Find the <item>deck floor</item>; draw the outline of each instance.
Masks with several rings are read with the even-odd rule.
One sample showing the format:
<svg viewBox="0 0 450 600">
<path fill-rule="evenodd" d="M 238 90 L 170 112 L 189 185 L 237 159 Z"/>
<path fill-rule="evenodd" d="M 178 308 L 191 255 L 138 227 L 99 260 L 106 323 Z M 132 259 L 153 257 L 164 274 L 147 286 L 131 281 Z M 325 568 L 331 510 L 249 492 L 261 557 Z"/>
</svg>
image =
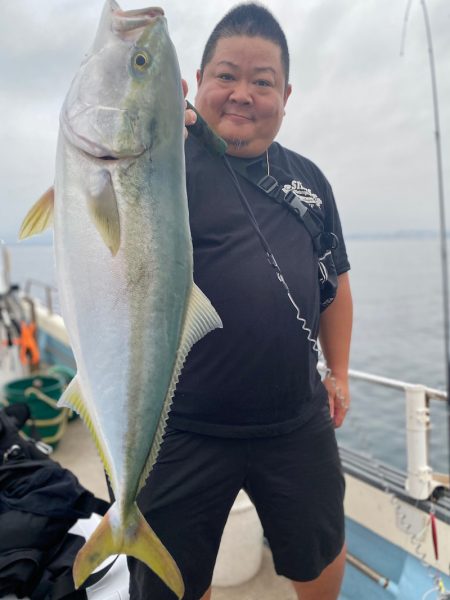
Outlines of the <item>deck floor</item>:
<svg viewBox="0 0 450 600">
<path fill-rule="evenodd" d="M 80 419 L 78 419 L 69 423 L 66 433 L 51 457 L 63 466 L 71 470 L 78 478 L 82 485 L 99 497 L 109 500 L 102 466 L 93 442 L 87 429 Z M 268 548 L 264 547 L 261 567 L 257 575 L 249 581 L 241 585 L 225 588 L 213 587 L 212 600 L 295 600 L 296 596 L 289 582 L 275 573 L 271 554 Z"/>
</svg>

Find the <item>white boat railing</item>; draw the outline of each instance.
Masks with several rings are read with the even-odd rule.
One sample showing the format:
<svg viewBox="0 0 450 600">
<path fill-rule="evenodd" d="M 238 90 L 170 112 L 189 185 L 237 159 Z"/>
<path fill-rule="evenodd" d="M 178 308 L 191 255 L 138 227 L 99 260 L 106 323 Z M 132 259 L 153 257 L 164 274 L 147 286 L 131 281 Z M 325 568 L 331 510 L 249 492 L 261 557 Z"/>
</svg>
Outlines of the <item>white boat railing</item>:
<svg viewBox="0 0 450 600">
<path fill-rule="evenodd" d="M 377 384 L 394 389 L 402 390 L 406 392 L 407 390 L 419 388 L 423 389 L 428 399 L 447 400 L 447 393 L 441 390 L 417 384 L 413 384 L 395 379 L 374 375 L 361 371 L 350 369 L 349 374 L 350 378 L 353 379 Z"/>
<path fill-rule="evenodd" d="M 436 488 L 444 486 L 449 488 L 449 480 L 448 476 L 434 473 L 429 463 L 429 446 L 428 442 L 430 429 L 430 400 L 447 401 L 447 392 L 419 384 L 415 384 L 350 369 L 349 374 L 351 380 L 361 381 L 403 391 L 405 398 L 406 434 L 407 456 L 407 477 L 405 481 L 405 489 L 412 498 L 419 500 L 424 500 L 430 498 Z M 319 368 L 324 369 L 322 363 Z"/>
<path fill-rule="evenodd" d="M 57 295 L 57 288 L 41 281 L 33 279 L 27 279 L 24 288 L 24 295 L 32 299 L 33 295 L 31 292 L 32 288 L 37 288 L 44 292 L 45 301 L 43 298 L 41 299 L 45 307 L 51 315 L 54 311 L 54 299 Z"/>
</svg>

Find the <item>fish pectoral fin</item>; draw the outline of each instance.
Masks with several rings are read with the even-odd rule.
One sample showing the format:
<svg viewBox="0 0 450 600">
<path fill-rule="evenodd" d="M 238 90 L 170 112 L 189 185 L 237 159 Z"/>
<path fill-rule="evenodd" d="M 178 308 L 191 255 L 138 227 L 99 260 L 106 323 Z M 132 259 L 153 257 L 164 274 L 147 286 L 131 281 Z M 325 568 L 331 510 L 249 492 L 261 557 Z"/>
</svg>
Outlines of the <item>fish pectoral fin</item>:
<svg viewBox="0 0 450 600">
<path fill-rule="evenodd" d="M 143 562 L 181 599 L 184 594 L 184 583 L 180 572 L 173 558 L 148 524 L 136 505 L 134 503 L 122 530 L 119 526 L 113 528 L 112 523 L 119 523 L 116 505 L 115 503 L 105 515 L 90 538 L 77 554 L 73 568 L 73 575 L 76 589 L 80 586 L 94 570 L 98 566 L 109 556 L 117 554 L 124 554 L 135 557 Z"/>
<path fill-rule="evenodd" d="M 19 239 L 24 239 L 43 232 L 48 228 L 52 226 L 53 221 L 54 199 L 54 189 L 52 186 L 44 193 L 28 212 L 22 223 L 19 233 Z"/>
<path fill-rule="evenodd" d="M 113 482 L 113 472 L 102 442 L 98 434 L 93 420 L 82 394 L 77 376 L 75 376 L 69 384 L 57 402 L 58 408 L 66 407 L 76 412 L 82 419 L 90 431 L 91 436 L 95 443 L 97 450 L 110 481 Z"/>
<path fill-rule="evenodd" d="M 120 246 L 120 220 L 116 196 L 110 173 L 107 169 L 101 169 L 93 174 L 89 180 L 88 195 L 87 201 L 89 214 L 97 230 L 114 257 L 117 253 Z"/>
</svg>

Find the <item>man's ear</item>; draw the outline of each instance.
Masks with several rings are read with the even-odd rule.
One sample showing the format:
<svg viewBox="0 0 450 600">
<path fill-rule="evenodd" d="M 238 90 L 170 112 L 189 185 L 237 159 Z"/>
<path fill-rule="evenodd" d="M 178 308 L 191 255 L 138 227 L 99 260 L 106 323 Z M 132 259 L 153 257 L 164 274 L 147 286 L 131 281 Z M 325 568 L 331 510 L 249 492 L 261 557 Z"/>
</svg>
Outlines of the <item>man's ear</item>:
<svg viewBox="0 0 450 600">
<path fill-rule="evenodd" d="M 196 71 L 196 75 L 197 87 L 199 87 L 202 81 L 202 73 L 200 69 L 199 69 Z"/>
<path fill-rule="evenodd" d="M 288 99 L 291 94 L 292 90 L 292 85 L 290 84 L 289 83 L 286 87 L 286 89 L 284 95 L 284 105 L 286 105 Z"/>
</svg>

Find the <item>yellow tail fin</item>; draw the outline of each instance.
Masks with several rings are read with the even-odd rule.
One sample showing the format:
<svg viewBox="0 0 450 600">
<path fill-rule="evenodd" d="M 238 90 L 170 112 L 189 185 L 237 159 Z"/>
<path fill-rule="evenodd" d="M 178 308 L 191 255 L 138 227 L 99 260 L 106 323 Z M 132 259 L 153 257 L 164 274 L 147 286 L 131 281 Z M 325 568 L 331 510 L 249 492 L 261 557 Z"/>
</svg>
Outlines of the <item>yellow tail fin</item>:
<svg viewBox="0 0 450 600">
<path fill-rule="evenodd" d="M 109 556 L 117 554 L 124 554 L 135 557 L 143 562 L 158 575 L 167 586 L 181 599 L 184 594 L 184 585 L 181 574 L 174 560 L 144 518 L 135 504 L 132 511 L 128 514 L 124 529 L 113 530 L 112 523 L 119 523 L 116 505 L 115 503 L 109 510 L 87 542 L 78 553 L 74 563 L 73 572 L 75 587 L 78 588 L 96 568 Z"/>
</svg>

